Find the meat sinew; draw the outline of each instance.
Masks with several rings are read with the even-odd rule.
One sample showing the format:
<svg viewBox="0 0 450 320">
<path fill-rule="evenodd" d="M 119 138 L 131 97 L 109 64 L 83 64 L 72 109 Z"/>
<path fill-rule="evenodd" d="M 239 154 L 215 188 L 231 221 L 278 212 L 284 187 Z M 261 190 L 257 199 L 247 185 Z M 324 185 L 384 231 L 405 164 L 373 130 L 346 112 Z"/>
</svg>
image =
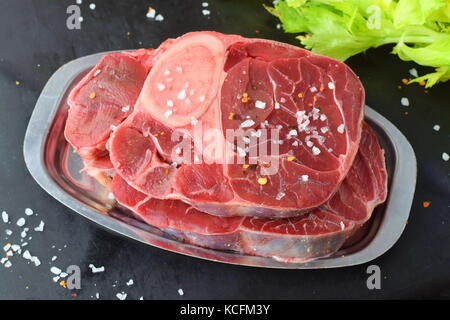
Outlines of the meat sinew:
<svg viewBox="0 0 450 320">
<path fill-rule="evenodd" d="M 193 32 L 174 40 L 156 59 L 139 96 L 133 112 L 112 134 L 109 146 L 111 160 L 117 173 L 134 188 L 145 194 L 158 199 L 182 200 L 201 211 L 219 216 L 292 217 L 311 210 L 324 203 L 334 194 L 350 168 L 357 151 L 361 134 L 364 99 L 364 91 L 360 82 L 351 70 L 341 62 L 292 46 L 269 40 L 251 39 L 211 32 Z M 230 140 L 228 132 L 234 133 Z"/>
<path fill-rule="evenodd" d="M 200 212 L 190 205 L 178 200 L 161 200 L 149 197 L 130 186 L 118 174 L 113 179 L 112 190 L 118 202 L 129 208 L 149 224 L 162 229 L 190 243 L 214 249 L 233 250 L 249 254 L 270 257 L 286 262 L 305 262 L 320 257 L 327 256 L 337 251 L 348 237 L 370 218 L 373 210 L 377 205 L 385 201 L 387 193 L 387 177 L 383 152 L 372 130 L 365 124 L 362 135 L 361 147 L 346 178 L 332 198 L 321 207 L 299 217 L 274 219 L 251 217 L 219 217 Z"/>
</svg>

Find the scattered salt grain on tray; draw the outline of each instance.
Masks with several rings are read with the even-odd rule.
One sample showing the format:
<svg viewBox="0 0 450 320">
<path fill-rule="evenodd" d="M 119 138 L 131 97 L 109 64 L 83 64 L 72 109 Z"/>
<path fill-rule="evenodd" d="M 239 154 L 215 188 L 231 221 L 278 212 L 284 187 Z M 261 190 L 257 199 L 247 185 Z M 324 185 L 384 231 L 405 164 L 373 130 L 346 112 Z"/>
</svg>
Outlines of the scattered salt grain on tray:
<svg viewBox="0 0 450 320">
<path fill-rule="evenodd" d="M 408 106 L 410 105 L 409 100 L 408 98 L 404 97 L 402 97 L 401 100 L 401 105 L 404 106 Z"/>
<path fill-rule="evenodd" d="M 440 125 L 434 125 L 433 128 L 434 131 L 439 131 L 440 129 Z"/>
<path fill-rule="evenodd" d="M 133 279 L 131 279 L 127 282 L 126 283 L 127 286 L 131 286 L 135 284 L 134 283 Z"/>
<path fill-rule="evenodd" d="M 202 14 L 205 16 L 210 15 L 210 10 L 204 9 L 203 11 L 202 9 Z"/>
<path fill-rule="evenodd" d="M 164 19 L 163 15 L 159 14 L 155 17 L 155 21 L 163 21 Z"/>
<path fill-rule="evenodd" d="M 28 217 L 29 216 L 33 215 L 34 211 L 32 209 L 28 208 L 25 209 L 25 213 Z"/>
<path fill-rule="evenodd" d="M 448 161 L 450 158 L 449 154 L 448 154 L 445 152 L 442 153 L 442 158 L 444 161 Z"/>
<path fill-rule="evenodd" d="M 96 6 L 96 4 L 95 3 L 91 3 L 89 6 L 89 7 L 91 10 L 95 10 Z"/>
<path fill-rule="evenodd" d="M 202 2 L 202 7 L 208 7 L 209 6 L 208 2 Z"/>
<path fill-rule="evenodd" d="M 178 294 L 181 296 L 185 295 L 184 294 L 184 293 L 183 289 L 179 288 L 181 289 L 178 289 Z"/>
<path fill-rule="evenodd" d="M 98 273 L 103 272 L 105 271 L 105 267 L 103 266 L 99 267 L 95 267 L 92 263 L 91 265 L 90 263 L 89 268 L 91 268 L 92 273 Z"/>
</svg>

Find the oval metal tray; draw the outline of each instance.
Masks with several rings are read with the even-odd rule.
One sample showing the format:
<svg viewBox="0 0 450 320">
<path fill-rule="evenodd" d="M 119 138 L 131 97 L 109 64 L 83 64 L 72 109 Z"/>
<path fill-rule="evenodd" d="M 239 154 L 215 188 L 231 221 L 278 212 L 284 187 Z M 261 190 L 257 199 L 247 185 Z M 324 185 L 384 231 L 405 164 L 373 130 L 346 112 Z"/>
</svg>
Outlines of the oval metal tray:
<svg viewBox="0 0 450 320">
<path fill-rule="evenodd" d="M 293 269 L 309 269 L 341 267 L 364 263 L 376 258 L 392 247 L 401 235 L 407 222 L 415 189 L 417 166 L 414 152 L 408 141 L 393 124 L 369 107 L 365 111 L 365 119 L 375 131 L 386 154 L 387 168 L 389 176 L 389 192 L 387 202 L 376 208 L 371 219 L 364 228 L 364 232 L 359 239 L 331 256 L 306 263 L 281 263 L 272 259 L 202 248 L 182 242 L 165 233 L 138 220 L 121 208 L 108 198 L 108 191 L 93 179 L 79 172 L 82 167 L 81 159 L 74 153 L 64 138 L 64 128 L 68 108 L 66 100 L 71 88 L 99 61 L 104 52 L 80 58 L 64 65 L 55 72 L 44 88 L 37 102 L 28 126 L 24 143 L 24 155 L 26 164 L 31 174 L 41 187 L 56 199 L 76 212 L 106 228 L 125 236 L 159 248 L 195 257 L 219 262 L 258 267 Z"/>
</svg>

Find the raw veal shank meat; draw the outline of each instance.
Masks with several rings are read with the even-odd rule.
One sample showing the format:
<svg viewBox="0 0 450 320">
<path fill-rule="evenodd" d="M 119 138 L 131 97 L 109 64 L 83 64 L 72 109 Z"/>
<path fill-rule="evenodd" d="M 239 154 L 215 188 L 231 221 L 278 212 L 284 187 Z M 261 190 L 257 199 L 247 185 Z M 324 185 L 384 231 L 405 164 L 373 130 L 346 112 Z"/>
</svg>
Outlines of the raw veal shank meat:
<svg viewBox="0 0 450 320">
<path fill-rule="evenodd" d="M 108 145 L 111 161 L 117 173 L 133 188 L 155 199 L 181 200 L 203 212 L 219 216 L 292 217 L 307 212 L 328 201 L 344 179 L 356 155 L 361 135 L 364 99 L 364 91 L 360 82 L 353 72 L 343 63 L 296 47 L 273 41 L 240 37 L 212 32 L 194 32 L 165 43 L 157 56 L 152 59 L 152 66 L 131 114 L 112 133 Z M 192 150 L 181 154 L 177 148 L 181 142 L 171 138 L 181 130 Z M 239 136 L 230 143 L 226 139 L 227 129 L 253 130 L 245 137 Z M 265 146 L 269 151 L 278 148 L 279 152 L 264 157 L 252 155 L 251 150 L 262 150 Z M 254 136 L 259 139 L 241 147 L 240 142 Z M 202 127 L 202 131 L 213 135 L 195 133 L 198 126 Z M 262 129 L 271 129 L 265 138 Z M 278 129 L 278 137 L 270 135 Z M 275 167 L 274 172 L 268 173 L 269 169 Z"/>
</svg>

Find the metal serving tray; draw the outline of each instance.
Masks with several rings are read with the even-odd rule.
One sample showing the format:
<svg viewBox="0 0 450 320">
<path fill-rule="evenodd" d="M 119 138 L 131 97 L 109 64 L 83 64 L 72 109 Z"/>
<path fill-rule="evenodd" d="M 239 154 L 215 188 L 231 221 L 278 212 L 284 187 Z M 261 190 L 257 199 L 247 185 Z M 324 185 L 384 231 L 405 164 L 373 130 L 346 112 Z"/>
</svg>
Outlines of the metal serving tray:
<svg viewBox="0 0 450 320">
<path fill-rule="evenodd" d="M 394 245 L 405 228 L 411 207 L 416 181 L 416 161 L 414 152 L 408 141 L 395 126 L 371 108 L 366 107 L 365 118 L 377 134 L 386 153 L 387 168 L 389 176 L 389 192 L 387 202 L 376 208 L 371 219 L 364 228 L 364 232 L 357 241 L 331 256 L 306 263 L 282 263 L 272 259 L 203 248 L 184 243 L 163 232 L 140 221 L 116 205 L 114 201 L 108 198 L 108 191 L 93 179 L 78 172 L 82 167 L 81 159 L 74 153 L 64 138 L 63 132 L 68 108 L 66 101 L 69 91 L 99 60 L 106 53 L 99 53 L 77 59 L 64 65 L 55 72 L 44 88 L 37 102 L 28 126 L 24 143 L 24 155 L 27 167 L 34 178 L 50 195 L 74 211 L 106 228 L 125 236 L 159 248 L 203 259 L 232 264 L 261 267 L 291 269 L 310 269 L 342 267 L 365 263 L 380 256 Z"/>
</svg>

